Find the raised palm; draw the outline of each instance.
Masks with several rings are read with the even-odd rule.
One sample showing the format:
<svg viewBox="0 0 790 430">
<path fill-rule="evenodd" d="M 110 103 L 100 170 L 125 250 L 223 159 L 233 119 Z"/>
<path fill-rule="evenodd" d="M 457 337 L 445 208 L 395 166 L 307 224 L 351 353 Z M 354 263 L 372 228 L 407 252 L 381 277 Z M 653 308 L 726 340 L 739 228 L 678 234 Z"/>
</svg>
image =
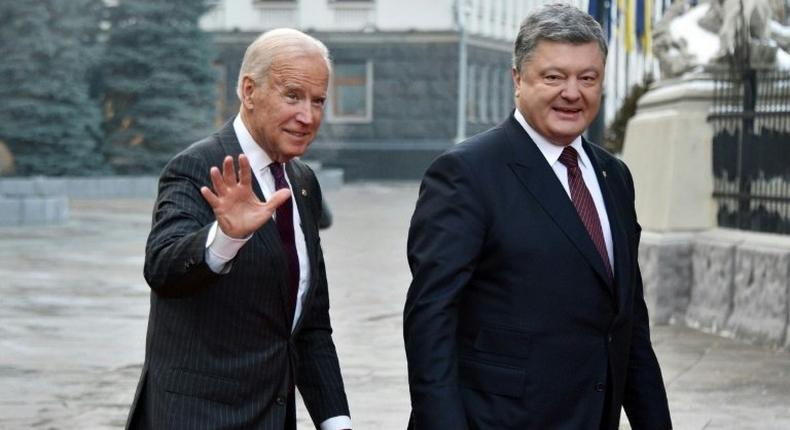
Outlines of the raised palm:
<svg viewBox="0 0 790 430">
<path fill-rule="evenodd" d="M 210 174 L 213 190 L 203 186 L 200 191 L 204 198 L 212 208 L 222 232 L 233 238 L 244 238 L 249 236 L 271 219 L 277 208 L 290 198 L 290 190 L 282 189 L 274 193 L 267 202 L 262 202 L 254 193 L 252 187 L 252 175 L 248 158 L 243 154 L 238 157 L 239 168 L 238 179 L 234 170 L 233 159 L 230 155 L 223 160 L 222 172 L 216 167 L 211 167 Z"/>
</svg>

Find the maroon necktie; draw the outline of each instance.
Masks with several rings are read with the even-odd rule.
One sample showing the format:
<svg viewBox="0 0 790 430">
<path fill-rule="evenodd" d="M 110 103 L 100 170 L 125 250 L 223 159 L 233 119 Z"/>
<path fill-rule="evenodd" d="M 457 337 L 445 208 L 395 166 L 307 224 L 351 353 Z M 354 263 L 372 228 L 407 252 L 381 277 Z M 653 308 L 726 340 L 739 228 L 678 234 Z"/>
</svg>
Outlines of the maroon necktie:
<svg viewBox="0 0 790 430">
<path fill-rule="evenodd" d="M 568 182 L 571 194 L 571 199 L 597 250 L 603 261 L 606 272 L 611 280 L 613 273 L 610 264 L 602 231 L 600 220 L 594 202 L 590 193 L 584 182 L 581 171 L 578 165 L 578 153 L 574 148 L 569 145 L 564 148 L 558 160 L 567 167 Z"/>
<path fill-rule="evenodd" d="M 290 301 L 292 316 L 295 308 L 299 282 L 299 262 L 295 242 L 293 219 L 293 199 L 289 198 L 286 202 L 279 206 L 276 211 L 276 223 L 288 261 L 288 285 L 290 293 Z M 285 177 L 282 165 L 275 162 L 270 164 L 270 169 L 274 178 L 276 191 L 278 190 L 289 187 Z"/>
</svg>

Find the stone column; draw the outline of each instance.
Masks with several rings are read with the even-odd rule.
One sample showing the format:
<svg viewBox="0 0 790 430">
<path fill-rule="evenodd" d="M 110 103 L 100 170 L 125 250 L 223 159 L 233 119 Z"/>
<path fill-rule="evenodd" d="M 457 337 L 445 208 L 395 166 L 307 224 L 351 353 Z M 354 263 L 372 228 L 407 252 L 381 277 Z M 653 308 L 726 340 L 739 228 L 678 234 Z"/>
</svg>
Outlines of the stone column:
<svg viewBox="0 0 790 430">
<path fill-rule="evenodd" d="M 713 199 L 712 144 L 713 130 L 707 119 L 712 102 L 714 85 L 709 76 L 699 75 L 694 77 L 662 81 L 640 99 L 636 115 L 628 124 L 625 138 L 623 158 L 633 173 L 636 192 L 636 210 L 643 232 L 640 255 L 646 299 L 653 322 L 661 324 L 681 320 L 688 305 L 692 283 L 692 264 L 693 234 L 715 227 L 715 203 Z"/>
</svg>

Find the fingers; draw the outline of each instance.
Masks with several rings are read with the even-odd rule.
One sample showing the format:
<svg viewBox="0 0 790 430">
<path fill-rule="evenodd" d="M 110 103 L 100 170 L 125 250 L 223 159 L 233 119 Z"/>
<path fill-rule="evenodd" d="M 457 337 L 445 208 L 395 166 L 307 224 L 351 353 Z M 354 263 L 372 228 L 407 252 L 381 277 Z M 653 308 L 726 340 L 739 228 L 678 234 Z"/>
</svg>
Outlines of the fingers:
<svg viewBox="0 0 790 430">
<path fill-rule="evenodd" d="M 248 158 L 243 154 L 239 156 L 239 178 L 240 182 L 243 186 L 247 187 L 251 186 L 251 170 Z"/>
<path fill-rule="evenodd" d="M 219 204 L 219 199 L 209 188 L 204 186 L 199 190 L 204 198 L 212 208 L 216 208 Z"/>
<path fill-rule="evenodd" d="M 291 195 L 290 190 L 285 188 L 279 190 L 272 194 L 265 204 L 273 213 L 277 208 L 290 199 Z"/>
<path fill-rule="evenodd" d="M 235 171 L 233 164 L 233 158 L 227 155 L 223 161 L 223 165 L 222 172 L 224 182 L 228 187 L 236 185 L 237 181 Z"/>
<path fill-rule="evenodd" d="M 226 194 L 229 188 L 238 185 L 236 174 L 234 170 L 233 159 L 231 156 L 226 156 L 223 160 L 221 172 L 217 167 L 210 168 L 210 176 L 213 188 L 217 195 L 221 196 Z M 239 156 L 239 177 L 242 184 L 250 186 L 251 182 L 251 171 L 249 161 L 244 154 Z"/>
<path fill-rule="evenodd" d="M 224 195 L 226 190 L 226 186 L 223 181 L 220 171 L 217 167 L 211 167 L 210 172 L 210 176 L 212 184 L 214 191 L 217 195 Z"/>
</svg>

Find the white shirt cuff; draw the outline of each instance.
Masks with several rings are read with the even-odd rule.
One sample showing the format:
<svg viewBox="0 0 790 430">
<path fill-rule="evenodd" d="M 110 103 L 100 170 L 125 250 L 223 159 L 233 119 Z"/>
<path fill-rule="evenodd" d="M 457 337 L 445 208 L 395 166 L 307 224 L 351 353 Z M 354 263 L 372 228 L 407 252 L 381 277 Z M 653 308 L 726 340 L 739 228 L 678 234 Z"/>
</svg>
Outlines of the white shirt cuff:
<svg viewBox="0 0 790 430">
<path fill-rule="evenodd" d="M 211 227 L 207 235 L 205 259 L 206 263 L 213 272 L 220 274 L 227 273 L 230 269 L 229 262 L 235 257 L 239 250 L 253 235 L 240 239 L 233 238 L 228 236 L 220 229 L 216 220 Z"/>
<path fill-rule="evenodd" d="M 321 430 L 333 430 L 352 429 L 352 425 L 350 417 L 346 416 L 339 416 L 330 418 L 321 423 L 320 426 Z"/>
</svg>

